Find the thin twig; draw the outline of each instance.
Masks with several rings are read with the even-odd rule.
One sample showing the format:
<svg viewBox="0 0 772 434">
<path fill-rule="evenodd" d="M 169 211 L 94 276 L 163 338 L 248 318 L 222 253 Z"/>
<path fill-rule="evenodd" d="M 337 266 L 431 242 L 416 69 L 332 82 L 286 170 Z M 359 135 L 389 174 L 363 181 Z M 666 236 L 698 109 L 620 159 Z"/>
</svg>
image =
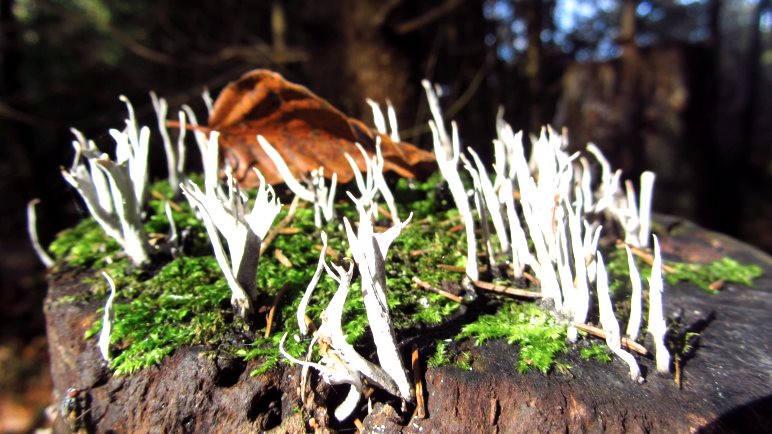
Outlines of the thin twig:
<svg viewBox="0 0 772 434">
<path fill-rule="evenodd" d="M 266 326 L 264 338 L 270 337 L 271 331 L 276 309 L 280 301 L 289 286 L 287 283 L 280 288 L 275 297 L 271 308 L 268 313 Z"/>
<path fill-rule="evenodd" d="M 300 202 L 300 198 L 296 195 L 293 199 L 290 205 L 288 213 L 279 223 L 270 230 L 267 235 L 262 242 L 260 250 L 261 255 L 265 252 L 272 242 L 282 229 L 286 228 L 292 221 L 296 213 L 298 206 Z"/>
<path fill-rule="evenodd" d="M 582 330 L 593 336 L 604 339 L 606 338 L 606 332 L 602 329 L 588 324 L 580 323 L 572 323 L 572 325 L 578 329 Z M 648 350 L 640 344 L 626 337 L 621 337 L 621 345 L 644 356 L 648 355 Z"/>
<path fill-rule="evenodd" d="M 427 282 L 423 281 L 417 277 L 413 276 L 412 280 L 416 285 L 423 289 L 431 291 L 436 293 L 458 303 L 463 303 L 463 299 L 460 297 L 438 288 L 433 287 L 432 285 Z"/>
<path fill-rule="evenodd" d="M 281 250 L 277 248 L 277 249 L 274 250 L 274 257 L 278 260 L 280 264 L 288 268 L 292 268 L 293 266 L 292 262 L 285 256 Z"/>
<path fill-rule="evenodd" d="M 399 24 L 394 28 L 395 34 L 402 35 L 415 31 L 432 23 L 447 14 L 451 12 L 464 3 L 464 0 L 447 0 L 446 2 L 420 15 Z"/>
<path fill-rule="evenodd" d="M 416 399 L 416 407 L 414 417 L 421 419 L 425 418 L 426 414 L 425 408 L 424 393 L 423 381 L 420 368 L 420 357 L 418 345 L 412 345 L 412 354 L 411 361 Z"/>
<path fill-rule="evenodd" d="M 653 256 L 647 251 L 638 247 L 628 245 L 632 253 L 640 258 L 649 265 L 652 266 L 654 262 Z M 665 273 L 675 273 L 677 270 L 674 268 L 663 263 L 662 266 L 662 271 Z M 625 244 L 622 240 L 618 240 L 617 245 L 618 248 L 624 248 Z"/>
<path fill-rule="evenodd" d="M 446 271 L 461 273 L 465 273 L 467 268 L 463 267 L 462 267 L 444 264 L 437 264 L 437 268 L 441 270 Z M 479 272 L 483 273 L 487 271 L 487 267 L 485 266 L 481 266 L 477 268 Z"/>
<path fill-rule="evenodd" d="M 536 286 L 540 286 L 540 282 L 537 278 L 533 276 L 529 273 L 527 272 L 523 272 L 522 275 L 524 278 L 528 280 Z"/>
<path fill-rule="evenodd" d="M 168 199 L 161 194 L 160 192 L 153 190 L 150 193 L 152 197 L 153 197 L 164 202 L 168 203 L 172 209 L 178 212 L 182 212 L 184 210 L 183 209 L 180 205 L 173 201 Z"/>
<path fill-rule="evenodd" d="M 331 256 L 334 260 L 338 260 L 340 256 L 339 254 L 329 247 L 327 247 L 326 252 L 327 255 Z M 322 245 L 314 245 L 313 248 L 318 251 L 321 252 L 321 251 L 323 247 Z"/>
<path fill-rule="evenodd" d="M 474 286 L 478 287 L 478 288 L 490 291 L 524 298 L 535 299 L 539 299 L 543 297 L 542 292 L 537 292 L 519 289 L 477 280 L 478 281 L 473 281 Z"/>
</svg>

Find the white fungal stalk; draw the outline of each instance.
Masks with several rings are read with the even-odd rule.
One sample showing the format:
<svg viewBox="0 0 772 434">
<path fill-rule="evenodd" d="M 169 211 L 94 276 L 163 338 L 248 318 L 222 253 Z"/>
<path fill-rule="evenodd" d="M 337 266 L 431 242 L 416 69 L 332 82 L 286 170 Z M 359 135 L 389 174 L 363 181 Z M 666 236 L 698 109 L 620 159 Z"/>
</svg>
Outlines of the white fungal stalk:
<svg viewBox="0 0 772 434">
<path fill-rule="evenodd" d="M 29 200 L 27 207 L 27 227 L 29 236 L 34 250 L 40 260 L 46 268 L 51 268 L 55 262 L 48 254 L 41 244 L 38 237 L 36 221 L 37 219 L 35 210 L 35 206 L 41 201 L 38 199 Z"/>
<path fill-rule="evenodd" d="M 258 135 L 257 140 L 273 163 L 287 186 L 293 193 L 302 199 L 313 204 L 315 213 L 315 223 L 316 227 L 321 227 L 322 223 L 322 215 L 326 221 L 332 221 L 334 218 L 334 208 L 333 204 L 337 183 L 337 174 L 333 174 L 329 190 L 325 185 L 323 168 L 320 167 L 319 170 L 312 172 L 311 189 L 305 187 L 294 176 L 281 155 L 263 136 Z"/>
<path fill-rule="evenodd" d="M 114 282 L 108 274 L 103 272 L 102 274 L 108 283 L 110 289 L 110 293 L 105 304 L 103 314 L 101 331 L 98 340 L 98 347 L 104 360 L 109 363 L 111 359 L 109 346 L 111 337 L 113 324 L 115 319 L 112 307 L 116 293 L 116 288 Z"/>
<path fill-rule="evenodd" d="M 182 190 L 192 203 L 199 211 L 213 246 L 215 256 L 224 274 L 232 292 L 231 302 L 237 315 L 247 318 L 253 311 L 253 302 L 257 296 L 256 278 L 260 246 L 274 220 L 282 208 L 271 187 L 267 185 L 261 174 L 256 171 L 260 181 L 252 211 L 248 210 L 246 197 L 241 194 L 229 171 L 227 171 L 229 187 L 227 197 L 221 192 L 218 185 L 218 147 L 217 143 L 218 133 L 212 131 L 205 159 L 205 194 L 194 182 L 189 181 L 188 185 L 181 185 Z M 229 252 L 227 257 L 220 238 L 220 233 L 226 239 Z"/>
<path fill-rule="evenodd" d="M 147 182 L 147 142 L 150 131 L 144 126 L 141 134 L 136 131 L 131 105 L 127 102 L 131 119 L 127 121 L 128 130 L 124 132 L 110 130 L 117 143 L 117 163 L 110 160 L 106 154 L 100 154 L 93 141 L 86 141 L 82 134 L 75 132 L 77 141 L 72 141 L 76 154 L 73 164 L 69 170 L 62 169 L 63 178 L 79 192 L 91 214 L 107 234 L 120 244 L 135 265 L 143 265 L 149 262 L 152 250 L 143 227 L 141 215 L 143 193 Z M 80 160 L 86 158 L 88 166 Z"/>
<path fill-rule="evenodd" d="M 660 373 L 665 374 L 669 372 L 670 356 L 665 344 L 665 337 L 667 330 L 667 326 L 664 315 L 663 298 L 664 284 L 662 276 L 662 259 L 658 239 L 654 234 L 654 260 L 652 266 L 652 272 L 649 282 L 649 304 L 648 331 L 655 343 L 655 354 L 657 370 Z"/>
<path fill-rule="evenodd" d="M 477 264 L 477 255 L 476 238 L 474 232 L 474 220 L 468 200 L 467 194 L 460 177 L 458 170 L 460 147 L 455 123 L 452 124 L 454 138 L 451 144 L 452 154 L 447 156 L 443 143 L 442 134 L 434 123 L 430 121 L 429 125 L 432 131 L 434 143 L 434 150 L 438 166 L 443 177 L 447 183 L 453 199 L 459 212 L 463 219 L 466 232 L 467 248 L 466 276 L 474 281 L 479 279 L 479 272 Z"/>
<path fill-rule="evenodd" d="M 468 151 L 472 157 L 475 163 L 476 171 L 485 205 L 493 223 L 494 228 L 498 237 L 501 250 L 501 252 L 507 252 L 509 249 L 509 238 L 504 220 L 501 204 L 497 194 L 485 168 L 481 160 L 477 154 L 472 148 L 468 148 Z"/>
<path fill-rule="evenodd" d="M 126 128 L 122 131 L 112 129 L 108 131 L 116 142 L 116 163 L 121 164 L 126 163 L 128 167 L 129 178 L 133 185 L 138 214 L 145 202 L 149 174 L 147 169 L 149 148 L 150 129 L 146 126 L 139 126 L 134 113 L 134 109 L 129 100 L 123 95 L 119 99 L 125 103 L 130 117 L 125 120 Z"/>
<path fill-rule="evenodd" d="M 597 292 L 600 318 L 602 326 L 606 334 L 606 341 L 609 348 L 629 366 L 630 376 L 633 381 L 637 381 L 640 377 L 640 369 L 634 357 L 628 352 L 621 348 L 621 336 L 618 322 L 614 314 L 608 286 L 608 278 L 601 253 L 597 252 L 598 275 L 596 288 Z"/>
<path fill-rule="evenodd" d="M 639 245 L 642 247 L 647 247 L 649 242 L 650 235 L 651 219 L 651 208 L 653 192 L 653 187 L 655 179 L 655 174 L 649 171 L 646 171 L 641 174 L 640 183 L 640 199 L 639 214 L 640 228 L 638 238 L 639 236 Z"/>
<path fill-rule="evenodd" d="M 302 335 L 305 336 L 308 332 L 308 327 L 306 323 L 306 310 L 312 294 L 320 279 L 322 271 L 325 265 L 325 259 L 327 248 L 327 235 L 323 230 L 321 233 L 322 244 L 322 248 L 316 270 L 300 301 L 296 314 L 298 325 Z"/>
<path fill-rule="evenodd" d="M 626 334 L 631 340 L 636 340 L 638 337 L 641 321 L 642 313 L 642 286 L 639 272 L 638 271 L 631 251 L 629 247 L 625 246 L 628 262 L 628 268 L 632 286 L 630 315 L 628 324 Z"/>
<path fill-rule="evenodd" d="M 353 265 L 347 270 L 331 263 L 331 271 L 321 256 L 319 270 L 323 265 L 329 276 L 338 282 L 338 289 L 322 315 L 322 324 L 316 332 L 309 348 L 309 355 L 313 345 L 317 343 L 322 357 L 319 363 L 301 361 L 286 353 L 283 348 L 284 336 L 280 344 L 280 352 L 293 363 L 319 370 L 324 381 L 330 384 L 349 384 L 351 388 L 344 402 L 338 406 L 334 412 L 336 419 L 343 421 L 352 414 L 361 398 L 362 390 L 362 378 L 396 396 L 401 395 L 398 387 L 390 374 L 381 366 L 376 365 L 362 357 L 347 341 L 342 329 L 342 317 L 344 306 L 350 287 L 350 283 L 353 273 Z M 319 279 L 313 279 L 305 294 L 310 294 Z"/>
<path fill-rule="evenodd" d="M 458 166 L 460 155 L 460 143 L 456 123 L 451 123 L 452 139 L 448 136 L 440 109 L 437 95 L 427 80 L 423 80 L 422 84 L 425 89 L 434 121 L 429 122 L 433 137 L 433 147 L 436 159 L 440 172 L 447 183 L 453 199 L 459 212 L 463 219 L 466 233 L 467 247 L 466 276 L 473 281 L 480 279 L 477 263 L 477 249 L 474 228 L 474 218 L 468 200 L 468 195 L 459 175 Z"/>
<path fill-rule="evenodd" d="M 368 211 L 364 209 L 363 205 L 349 194 L 354 201 L 360 216 L 358 229 L 356 234 L 348 219 L 344 218 L 344 223 L 351 251 L 359 269 L 362 280 L 362 289 L 365 307 L 381 367 L 385 370 L 396 384 L 402 399 L 412 402 L 414 398 L 414 394 L 401 359 L 389 315 L 386 292 L 385 260 L 388 248 L 401 231 L 409 223 L 412 213 L 405 222 L 394 226 L 383 233 L 376 234 L 373 229 L 371 219 L 374 213 L 373 207 Z"/>
<path fill-rule="evenodd" d="M 180 182 L 184 177 L 185 149 L 185 144 L 184 140 L 186 133 L 184 112 L 180 111 L 178 116 L 179 120 L 180 128 L 176 149 L 172 144 L 166 125 L 168 110 L 168 102 L 163 98 L 158 98 L 155 92 L 150 92 L 151 99 L 157 119 L 159 131 L 162 139 L 167 160 L 168 181 L 172 188 L 177 188 Z"/>
</svg>

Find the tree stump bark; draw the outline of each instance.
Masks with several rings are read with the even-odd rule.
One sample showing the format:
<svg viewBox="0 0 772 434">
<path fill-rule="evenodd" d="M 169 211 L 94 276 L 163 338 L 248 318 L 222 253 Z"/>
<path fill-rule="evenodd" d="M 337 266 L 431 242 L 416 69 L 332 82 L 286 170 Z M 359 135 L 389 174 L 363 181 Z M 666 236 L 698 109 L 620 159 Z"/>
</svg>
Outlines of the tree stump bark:
<svg viewBox="0 0 772 434">
<path fill-rule="evenodd" d="M 426 417 L 420 420 L 401 413 L 388 404 L 377 403 L 362 422 L 367 432 L 441 432 L 445 433 L 496 432 L 770 432 L 772 416 L 772 258 L 744 244 L 675 219 L 660 218 L 671 234 L 661 240 L 666 258 L 711 261 L 725 256 L 761 265 L 765 271 L 752 288 L 728 284 L 715 296 L 688 284 L 665 288 L 666 316 L 679 315 L 692 330 L 700 333 L 699 347 L 692 358 L 683 362 L 681 390 L 675 384 L 672 375 L 656 376 L 653 360 L 643 358 L 640 363 L 647 382 L 635 385 L 629 378 L 626 365 L 616 359 L 609 364 L 581 360 L 574 351 L 567 354 L 570 369 L 564 373 L 517 373 L 517 349 L 498 340 L 472 349 L 470 372 L 452 366 L 425 370 Z M 263 375 L 249 376 L 260 362 L 245 362 L 203 347 L 181 347 L 159 365 L 128 376 L 111 376 L 93 340 L 83 340 L 84 333 L 92 324 L 99 306 L 93 303 L 67 303 L 62 298 L 89 290 L 81 281 L 87 270 L 52 273 L 45 305 L 55 399 L 62 404 L 54 431 L 107 432 L 304 432 L 314 425 L 325 426 L 330 419 L 322 405 L 315 410 L 313 424 L 303 418 L 298 393 L 300 368 L 283 365 Z"/>
</svg>

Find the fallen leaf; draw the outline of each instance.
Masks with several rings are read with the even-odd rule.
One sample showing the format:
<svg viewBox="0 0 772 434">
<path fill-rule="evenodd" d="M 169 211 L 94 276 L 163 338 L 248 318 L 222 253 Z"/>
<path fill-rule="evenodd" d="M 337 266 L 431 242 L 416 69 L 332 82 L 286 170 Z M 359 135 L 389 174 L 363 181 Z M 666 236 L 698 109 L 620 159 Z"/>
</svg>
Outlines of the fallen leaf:
<svg viewBox="0 0 772 434">
<path fill-rule="evenodd" d="M 260 133 L 280 153 L 295 176 L 299 179 L 322 165 L 328 178 L 337 172 L 338 180 L 345 183 L 353 179 L 353 171 L 344 156 L 346 152 L 352 156 L 361 170 L 365 171 L 365 163 L 355 143 L 361 144 L 370 155 L 374 154 L 376 139 L 380 138 L 385 163 L 383 171 L 393 171 L 404 177 L 415 178 L 418 165 L 434 162 L 434 155 L 405 142 L 393 142 L 391 138 L 368 127 L 360 121 L 347 116 L 303 86 L 287 81 L 279 74 L 268 70 L 258 69 L 249 72 L 225 87 L 217 99 L 209 119 L 209 128 L 221 132 L 220 143 L 224 160 L 232 166 L 235 177 L 243 187 L 256 187 L 258 180 L 251 167 L 257 167 L 269 183 L 275 184 L 283 182 L 276 168 L 257 141 L 256 136 Z"/>
</svg>

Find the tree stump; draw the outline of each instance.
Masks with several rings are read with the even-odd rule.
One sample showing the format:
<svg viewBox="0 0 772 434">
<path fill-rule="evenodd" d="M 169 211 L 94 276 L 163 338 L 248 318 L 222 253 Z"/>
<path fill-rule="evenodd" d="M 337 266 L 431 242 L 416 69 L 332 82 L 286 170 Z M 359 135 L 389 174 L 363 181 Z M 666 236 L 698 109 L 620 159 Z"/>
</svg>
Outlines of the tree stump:
<svg viewBox="0 0 772 434">
<path fill-rule="evenodd" d="M 566 355 L 571 367 L 565 372 L 543 375 L 537 372 L 517 373 L 517 348 L 497 340 L 472 349 L 470 372 L 454 366 L 424 369 L 426 416 L 423 420 L 395 410 L 397 402 L 377 403 L 362 422 L 367 432 L 505 432 L 769 432 L 772 422 L 772 258 L 744 244 L 673 218 L 659 218 L 670 234 L 661 238 L 665 258 L 704 262 L 729 256 L 742 262 L 759 264 L 765 271 L 752 288 L 729 284 L 713 296 L 688 283 L 665 289 L 666 316 L 678 315 L 690 330 L 700 333 L 698 350 L 681 366 L 682 388 L 677 387 L 672 376 L 657 376 L 651 358 L 639 360 L 647 382 L 638 385 L 629 379 L 626 365 L 617 359 L 609 364 L 581 360 L 574 350 Z M 51 273 L 45 306 L 55 399 L 60 403 L 55 432 L 304 432 L 314 426 L 335 426 L 323 405 L 304 418 L 298 396 L 300 369 L 281 364 L 264 375 L 249 376 L 259 361 L 246 362 L 205 347 L 181 347 L 156 366 L 131 375 L 111 376 L 93 340 L 83 340 L 84 332 L 92 326 L 99 304 L 86 302 L 72 303 L 61 297 L 81 294 L 89 288 L 80 282 L 89 270 L 71 270 Z"/>
</svg>

